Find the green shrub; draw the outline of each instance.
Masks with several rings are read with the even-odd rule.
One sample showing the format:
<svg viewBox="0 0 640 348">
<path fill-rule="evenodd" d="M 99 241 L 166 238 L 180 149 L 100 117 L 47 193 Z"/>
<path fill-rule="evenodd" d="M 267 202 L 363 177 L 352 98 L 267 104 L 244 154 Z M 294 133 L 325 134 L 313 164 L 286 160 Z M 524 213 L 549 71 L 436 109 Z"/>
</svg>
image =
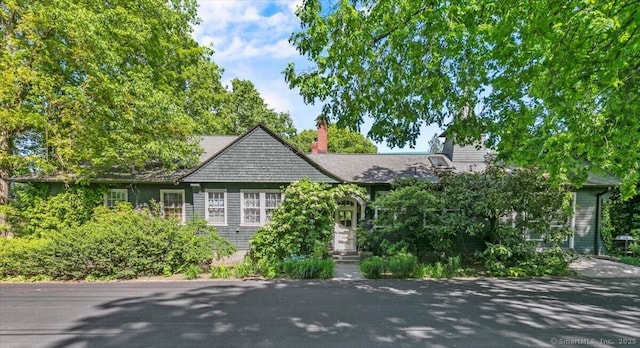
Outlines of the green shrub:
<svg viewBox="0 0 640 348">
<path fill-rule="evenodd" d="M 245 260 L 234 268 L 234 274 L 236 278 L 245 278 L 249 277 L 254 276 L 258 273 L 256 269 L 250 260 L 246 259 Z"/>
<path fill-rule="evenodd" d="M 315 183 L 306 178 L 287 186 L 284 195 L 285 199 L 273 213 L 270 223 L 258 230 L 251 239 L 250 244 L 249 259 L 260 269 L 270 274 L 274 274 L 274 267 L 286 258 L 292 255 L 310 255 L 321 258 L 326 255 L 334 233 L 334 213 L 337 207 L 337 200 L 354 195 L 364 197 L 366 196 L 364 190 L 354 185 L 341 185 L 334 187 L 321 183 Z"/>
<path fill-rule="evenodd" d="M 382 276 L 385 270 L 385 263 L 384 259 L 378 256 L 373 256 L 360 261 L 360 269 L 364 277 L 370 279 L 378 279 L 382 278 Z"/>
<path fill-rule="evenodd" d="M 64 228 L 80 226 L 91 219 L 95 207 L 102 205 L 105 187 L 72 186 L 57 194 L 49 196 L 49 184 L 24 184 L 16 186 L 15 192 L 17 199 L 11 203 L 13 207 L 12 211 L 17 213 L 8 215 L 9 221 L 16 236 L 32 236 L 39 237 L 53 231 L 58 231 Z"/>
<path fill-rule="evenodd" d="M 0 250 L 0 274 L 4 277 L 19 275 L 26 276 L 44 275 L 56 279 L 125 279 L 148 275 L 168 275 L 185 271 L 191 266 L 199 266 L 207 264 L 212 258 L 229 255 L 235 251 L 235 247 L 227 240 L 218 236 L 214 229 L 201 223 L 182 225 L 171 219 L 166 219 L 151 214 L 147 211 L 134 211 L 130 206 L 122 205 L 118 209 L 96 208 L 94 219 L 79 226 L 66 227 L 58 231 L 52 231 L 40 239 L 17 238 L 13 240 L 2 240 L 9 246 Z"/>
<path fill-rule="evenodd" d="M 636 257 L 624 256 L 620 258 L 620 262 L 631 265 L 638 266 L 640 267 L 640 257 Z"/>
<path fill-rule="evenodd" d="M 285 274 L 291 278 L 300 279 L 329 279 L 333 277 L 334 269 L 334 262 L 330 259 L 324 259 L 313 257 L 309 258 L 303 259 L 288 259 L 283 262 L 283 269 Z"/>
<path fill-rule="evenodd" d="M 431 278 L 443 278 L 448 277 L 448 275 L 445 270 L 445 267 L 440 262 L 436 262 L 432 264 L 427 264 L 422 266 L 422 270 L 420 272 L 422 277 Z"/>
<path fill-rule="evenodd" d="M 230 266 L 224 265 L 218 265 L 220 266 L 215 266 L 211 267 L 210 272 L 210 274 L 211 278 L 220 279 L 224 279 L 233 278 L 235 275 L 235 268 Z"/>
<path fill-rule="evenodd" d="M 566 275 L 569 271 L 570 258 L 568 252 L 556 247 L 544 252 L 535 252 L 531 247 L 530 252 L 518 251 L 513 253 L 512 248 L 498 244 L 494 244 L 488 246 L 484 253 L 477 255 L 484 261 L 484 265 L 488 273 L 493 276 L 510 276 L 514 277 L 531 276 Z"/>
<path fill-rule="evenodd" d="M 191 265 L 187 266 L 184 272 L 184 275 L 185 279 L 190 280 L 196 279 L 200 276 L 202 269 L 197 265 Z"/>
<path fill-rule="evenodd" d="M 49 246 L 49 240 L 34 238 L 14 238 L 8 239 L 4 238 L 0 238 L 0 279 L 6 279 L 17 278 L 25 280 L 38 280 L 50 278 L 51 269 L 53 264 L 52 257 Z"/>
<path fill-rule="evenodd" d="M 464 273 L 464 269 L 462 268 L 461 263 L 460 256 L 456 256 L 452 257 L 448 257 L 446 267 L 446 272 L 448 276 L 449 277 L 456 276 Z"/>
<path fill-rule="evenodd" d="M 389 257 L 386 263 L 386 269 L 391 273 L 391 277 L 401 279 L 415 277 L 417 273 L 418 266 L 418 262 L 416 256 L 408 253 L 401 253 L 394 256 Z"/>
</svg>

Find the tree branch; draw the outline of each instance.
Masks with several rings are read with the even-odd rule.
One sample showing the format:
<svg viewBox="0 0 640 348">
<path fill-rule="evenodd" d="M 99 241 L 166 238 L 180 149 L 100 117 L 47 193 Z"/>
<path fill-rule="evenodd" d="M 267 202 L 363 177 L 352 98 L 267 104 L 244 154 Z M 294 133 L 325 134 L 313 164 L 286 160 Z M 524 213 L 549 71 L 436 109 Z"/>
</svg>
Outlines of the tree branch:
<svg viewBox="0 0 640 348">
<path fill-rule="evenodd" d="M 386 32 L 373 38 L 372 39 L 372 44 L 373 46 L 377 45 L 380 41 L 384 39 L 399 29 L 407 24 L 417 15 L 423 12 L 427 9 L 427 5 L 422 6 L 422 7 L 415 11 L 406 18 L 402 23 L 398 24 Z"/>
</svg>

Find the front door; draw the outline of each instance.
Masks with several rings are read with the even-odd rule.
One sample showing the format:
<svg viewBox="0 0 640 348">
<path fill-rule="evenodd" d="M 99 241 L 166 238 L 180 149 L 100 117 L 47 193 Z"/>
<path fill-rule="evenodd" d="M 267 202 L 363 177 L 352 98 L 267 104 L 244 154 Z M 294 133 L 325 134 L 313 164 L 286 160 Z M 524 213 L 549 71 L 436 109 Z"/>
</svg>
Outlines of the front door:
<svg viewBox="0 0 640 348">
<path fill-rule="evenodd" d="M 357 208 L 357 203 L 350 200 L 345 200 L 339 203 L 340 205 L 336 212 L 336 216 L 334 238 L 334 250 L 340 252 L 352 252 L 356 251 L 356 240 L 355 235 Z"/>
</svg>

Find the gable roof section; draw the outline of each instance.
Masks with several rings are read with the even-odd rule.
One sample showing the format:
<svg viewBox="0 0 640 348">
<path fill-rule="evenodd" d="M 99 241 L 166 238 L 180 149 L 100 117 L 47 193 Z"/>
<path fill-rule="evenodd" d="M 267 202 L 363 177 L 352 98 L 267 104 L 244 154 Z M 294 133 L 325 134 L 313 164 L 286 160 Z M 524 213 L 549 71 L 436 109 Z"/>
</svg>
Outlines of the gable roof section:
<svg viewBox="0 0 640 348">
<path fill-rule="evenodd" d="M 442 155 L 412 154 L 309 154 L 308 157 L 319 165 L 349 182 L 356 183 L 367 183 L 371 184 L 380 183 L 391 183 L 393 180 L 403 178 L 418 178 L 435 182 L 439 180 L 435 169 L 430 158 L 433 157 L 436 163 L 448 163 L 447 169 L 451 168 L 451 164 L 446 157 Z"/>
<path fill-rule="evenodd" d="M 239 137 L 236 135 L 208 135 L 199 137 L 199 144 L 203 151 L 199 158 L 199 163 L 203 163 L 221 150 L 223 149 Z"/>
<path fill-rule="evenodd" d="M 287 143 L 263 125 L 259 124 L 234 140 L 215 154 L 178 180 L 184 182 L 248 182 L 271 183 L 286 183 L 296 181 L 306 177 L 313 181 L 322 181 L 328 183 L 334 183 L 343 182 L 341 178 L 315 163 L 306 156 Z"/>
</svg>

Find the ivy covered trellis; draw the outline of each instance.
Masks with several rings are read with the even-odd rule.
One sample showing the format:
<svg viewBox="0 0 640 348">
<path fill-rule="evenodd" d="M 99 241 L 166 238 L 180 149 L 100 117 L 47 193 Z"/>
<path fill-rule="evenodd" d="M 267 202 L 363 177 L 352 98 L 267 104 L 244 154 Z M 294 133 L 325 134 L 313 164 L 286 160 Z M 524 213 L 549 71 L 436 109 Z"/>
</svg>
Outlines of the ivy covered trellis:
<svg viewBox="0 0 640 348">
<path fill-rule="evenodd" d="M 249 257 L 253 262 L 271 264 L 292 256 L 308 256 L 323 257 L 327 255 L 334 232 L 334 215 L 340 200 L 347 197 L 356 197 L 364 201 L 368 200 L 365 189 L 352 184 L 345 184 L 333 186 L 324 183 L 312 182 L 306 178 L 289 185 L 284 191 L 284 200 L 274 212 L 269 223 L 256 232 L 250 242 L 250 248 Z"/>
</svg>

